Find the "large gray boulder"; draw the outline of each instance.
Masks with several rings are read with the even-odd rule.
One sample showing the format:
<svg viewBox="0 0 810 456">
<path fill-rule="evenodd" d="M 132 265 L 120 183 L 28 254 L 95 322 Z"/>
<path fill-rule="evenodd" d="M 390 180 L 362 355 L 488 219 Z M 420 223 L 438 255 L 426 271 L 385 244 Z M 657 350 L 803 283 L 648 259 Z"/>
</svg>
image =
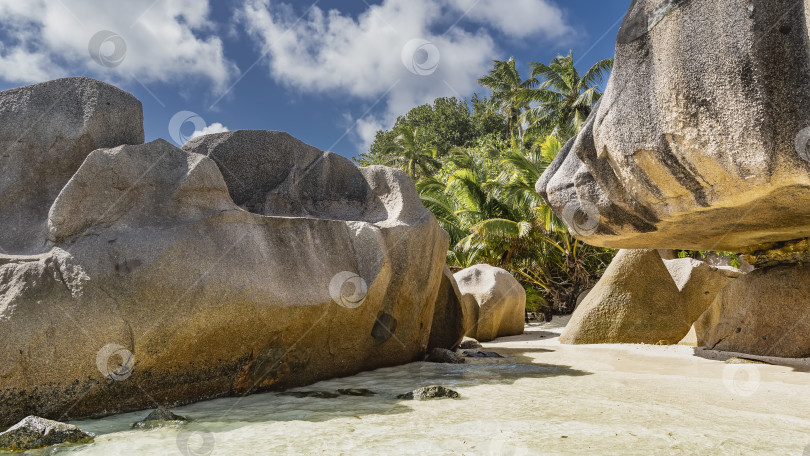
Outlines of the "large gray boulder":
<svg viewBox="0 0 810 456">
<path fill-rule="evenodd" d="M 730 282 L 744 275 L 742 271 L 732 267 L 719 267 L 711 266 L 706 262 L 691 258 L 664 260 L 664 264 L 678 289 L 683 308 L 690 324 L 698 319 L 710 306 L 719 292 Z"/>
<path fill-rule="evenodd" d="M 191 144 L 203 150 L 215 147 L 228 156 L 230 148 L 254 158 L 230 164 L 229 170 L 243 177 L 268 160 L 279 167 L 261 168 L 268 181 L 292 174 L 297 177 L 284 186 L 253 189 L 250 195 L 265 193 L 263 214 L 244 211 L 231 199 L 233 182 L 214 160 L 159 140 L 143 145 L 126 145 L 92 151 L 55 198 L 45 224 L 50 250 L 31 255 L 0 255 L 0 425 L 9 425 L 30 414 L 71 419 L 147 408 L 155 403 L 184 403 L 207 398 L 301 385 L 328 378 L 422 359 L 426 349 L 449 238 L 422 204 L 412 182 L 403 172 L 383 167 L 355 168 L 347 159 L 322 151 L 314 160 L 309 146 L 275 149 L 271 138 L 287 135 L 250 132 L 227 136 L 210 135 Z M 283 202 L 300 194 L 305 214 Z M 241 150 L 242 143 L 228 139 L 245 135 L 255 147 Z M 339 181 L 347 188 L 334 194 L 328 190 Z M 318 170 L 314 178 L 306 170 Z"/>
<path fill-rule="evenodd" d="M 744 273 L 732 268 L 720 268 L 711 266 L 704 262 L 690 258 L 662 260 L 659 250 L 621 250 L 611 263 L 596 286 L 589 292 L 575 311 L 560 338 L 561 343 L 572 344 L 634 343 L 661 344 L 674 344 L 682 340 L 688 333 L 692 325 L 707 309 L 723 287 Z"/>
<path fill-rule="evenodd" d="M 710 307 L 694 324 L 698 345 L 705 348 L 765 356 L 806 358 L 810 356 L 810 308 L 808 301 L 810 294 L 810 265 L 792 265 L 758 269 L 730 283 L 721 290 Z"/>
<path fill-rule="evenodd" d="M 522 334 L 524 330 L 526 294 L 522 286 L 508 271 L 485 264 L 481 264 L 463 270 L 453 275 L 465 300 L 472 297 L 478 308 L 478 317 L 474 328 L 466 334 L 481 341 L 490 341 L 498 337 Z"/>
<path fill-rule="evenodd" d="M 680 297 L 678 288 L 672 279 L 657 250 L 621 250 L 612 261 L 599 281 L 576 309 L 560 337 L 560 342 L 567 344 L 640 343 L 656 344 L 662 341 L 675 344 L 686 335 L 692 323 Z"/>
<path fill-rule="evenodd" d="M 810 39 L 807 34 L 810 0 L 704 1 L 634 0 L 619 32 L 613 73 L 600 103 L 575 139 L 571 140 L 537 183 L 537 189 L 580 239 L 594 245 L 621 248 L 670 248 L 739 251 L 755 245 L 808 237 L 810 231 L 810 129 Z"/>
<path fill-rule="evenodd" d="M 36 254 L 46 252 L 51 246 L 46 240 L 46 224 L 50 207 L 62 188 L 94 149 L 129 144 L 142 144 L 144 140 L 142 104 L 133 96 L 113 86 L 88 78 L 66 78 L 0 92 L 0 201 L 0 253 L 15 254 Z"/>
</svg>

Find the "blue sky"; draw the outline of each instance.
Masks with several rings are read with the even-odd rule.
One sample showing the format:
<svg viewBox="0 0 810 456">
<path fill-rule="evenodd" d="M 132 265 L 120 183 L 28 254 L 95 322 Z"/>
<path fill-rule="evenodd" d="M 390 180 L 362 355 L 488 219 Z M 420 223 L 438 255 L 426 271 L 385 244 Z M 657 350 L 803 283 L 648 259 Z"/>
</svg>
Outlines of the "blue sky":
<svg viewBox="0 0 810 456">
<path fill-rule="evenodd" d="M 350 157 L 364 151 L 377 129 L 390 126 L 395 118 L 413 107 L 441 96 L 468 98 L 475 92 L 487 94 L 475 81 L 489 69 L 492 60 L 514 57 L 524 74 L 529 61 L 547 62 L 572 50 L 580 70 L 614 54 L 616 32 L 631 0 L 349 0 L 291 1 L 263 0 L 149 0 L 118 2 L 99 0 L 0 0 L 0 90 L 66 76 L 89 76 L 117 85 L 138 97 L 143 102 L 147 142 L 160 137 L 178 143 L 194 133 L 242 129 L 283 130 L 314 146 Z"/>
</svg>

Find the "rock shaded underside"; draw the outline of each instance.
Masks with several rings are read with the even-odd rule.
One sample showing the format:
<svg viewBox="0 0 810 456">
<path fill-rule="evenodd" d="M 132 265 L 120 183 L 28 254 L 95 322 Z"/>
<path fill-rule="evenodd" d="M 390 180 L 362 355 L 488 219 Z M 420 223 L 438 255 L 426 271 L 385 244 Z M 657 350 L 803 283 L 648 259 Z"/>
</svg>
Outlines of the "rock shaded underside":
<svg viewBox="0 0 810 456">
<path fill-rule="evenodd" d="M 693 1 L 634 0 L 619 34 L 613 73 L 601 101 L 577 137 L 567 145 L 537 183 L 537 189 L 580 238 L 593 245 L 620 248 L 668 248 L 740 251 L 763 244 L 808 237 L 810 226 L 810 129 L 810 39 L 808 35 L 810 0 L 778 0 L 743 2 L 737 0 Z"/>
<path fill-rule="evenodd" d="M 434 309 L 434 313 L 428 349 L 438 348 L 454 350 L 460 345 L 466 333 L 475 325 L 471 322 L 477 319 L 477 303 L 471 303 L 471 298 L 465 298 L 460 291 L 457 283 L 449 268 L 445 266 L 443 271 L 442 278 Z M 468 315 L 475 312 L 476 315 Z"/>
</svg>

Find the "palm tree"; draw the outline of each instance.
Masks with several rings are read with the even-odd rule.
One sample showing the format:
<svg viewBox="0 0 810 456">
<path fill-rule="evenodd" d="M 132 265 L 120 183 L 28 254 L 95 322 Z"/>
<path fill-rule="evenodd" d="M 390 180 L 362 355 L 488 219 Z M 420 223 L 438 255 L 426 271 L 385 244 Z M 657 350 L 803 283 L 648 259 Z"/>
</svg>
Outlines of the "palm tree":
<svg viewBox="0 0 810 456">
<path fill-rule="evenodd" d="M 424 149 L 418 145 L 418 130 L 408 126 L 399 126 L 396 130 L 399 135 L 393 144 L 384 151 L 392 157 L 388 164 L 402 168 L 414 180 L 424 177 L 431 176 L 434 170 L 441 168 L 441 163 L 436 157 L 437 154 L 435 148 L 431 149 Z"/>
<path fill-rule="evenodd" d="M 573 53 L 566 56 L 558 56 L 548 65 L 536 62 L 530 62 L 531 77 L 526 88 L 522 89 L 516 96 L 519 102 L 534 105 L 526 113 L 525 119 L 531 128 L 539 131 L 544 134 L 551 134 L 563 140 L 567 139 L 577 134 L 596 103 L 603 96 L 597 87 L 613 67 L 613 59 L 605 59 L 597 62 L 581 77 L 574 64 Z"/>
<path fill-rule="evenodd" d="M 524 142 L 512 138 L 509 148 L 504 150 L 501 156 L 499 166 L 503 171 L 493 180 L 485 185 L 487 190 L 497 189 L 500 199 L 510 210 L 502 211 L 499 217 L 483 219 L 470 228 L 471 235 L 460 246 L 467 249 L 479 242 L 489 246 L 489 250 L 498 251 L 499 265 L 509 269 L 515 257 L 535 256 L 536 245 L 543 240 L 547 224 L 545 219 L 538 217 L 538 209 L 547 206 L 534 189 L 534 184 L 546 168 L 553 160 L 561 147 L 559 142 L 553 138 L 549 138 L 541 144 L 537 143 L 527 151 Z M 554 229 L 561 225 L 549 210 L 553 221 Z"/>
<path fill-rule="evenodd" d="M 588 246 L 570 235 L 564 225 L 553 213 L 534 190 L 534 184 L 563 146 L 558 139 L 550 136 L 541 142 L 536 140 L 530 148 L 514 137 L 502 154 L 497 164 L 487 163 L 488 159 L 497 156 L 499 148 L 466 150 L 456 149 L 450 157 L 451 166 L 455 167 L 445 186 L 438 179 L 425 179 L 416 184 L 425 206 L 437 216 L 441 225 L 451 235 L 451 248 L 447 258 L 449 264 L 463 267 L 482 262 L 502 267 L 513 272 L 523 283 L 542 291 L 535 299 L 544 303 L 540 307 L 551 308 L 547 302 L 553 302 L 557 311 L 572 311 L 577 295 L 596 281 L 593 272 L 605 268 L 612 257 L 612 252 Z M 493 169 L 503 170 L 495 177 L 488 174 Z"/>
<path fill-rule="evenodd" d="M 521 114 L 528 104 L 525 100 L 520 99 L 517 94 L 537 83 L 531 80 L 523 80 L 515 66 L 515 61 L 513 57 L 506 61 L 495 60 L 492 69 L 487 75 L 478 79 L 478 83 L 492 91 L 492 100 L 497 106 L 506 120 L 509 131 L 513 134 L 516 129 L 519 138 L 523 139 L 523 130 L 520 118 Z"/>
</svg>

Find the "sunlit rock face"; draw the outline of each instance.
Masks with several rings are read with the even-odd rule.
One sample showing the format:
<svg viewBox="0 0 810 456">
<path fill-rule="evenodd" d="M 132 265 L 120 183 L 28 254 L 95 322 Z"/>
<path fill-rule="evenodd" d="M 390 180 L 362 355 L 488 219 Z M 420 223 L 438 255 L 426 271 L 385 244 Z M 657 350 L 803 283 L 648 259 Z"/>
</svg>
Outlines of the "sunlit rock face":
<svg viewBox="0 0 810 456">
<path fill-rule="evenodd" d="M 15 254 L 38 254 L 49 250 L 52 245 L 47 240 L 47 226 L 48 211 L 61 190 L 93 149 L 130 144 L 143 144 L 144 138 L 142 104 L 132 95 L 117 88 L 89 78 L 65 78 L 1 92 L 0 102 L 0 252 Z"/>
<path fill-rule="evenodd" d="M 810 70 L 809 32 L 810 0 L 634 0 L 619 32 L 614 71 L 601 101 L 578 136 L 567 145 L 537 183 L 537 189 L 580 239 L 595 245 L 624 248 L 681 248 L 711 250 L 743 250 L 748 247 L 810 236 Z"/>
<path fill-rule="evenodd" d="M 150 407 L 292 386 L 422 359 L 427 346 L 449 238 L 422 204 L 412 181 L 401 171 L 379 166 L 358 169 L 346 158 L 313 148 L 281 132 L 246 131 L 204 136 L 180 149 L 160 139 L 143 145 L 140 104 L 133 97 L 98 81 L 81 80 L 59 86 L 66 92 L 51 110 L 21 108 L 20 92 L 39 100 L 52 92 L 53 82 L 0 93 L 0 117 L 10 121 L 0 129 L 10 132 L 40 116 L 44 125 L 67 125 L 61 149 L 42 139 L 12 150 L 15 166 L 0 168 L 0 184 L 19 182 L 19 169 L 37 174 L 22 175 L 32 190 L 19 206 L 32 215 L 16 222 L 37 236 L 0 236 L 7 253 L 0 254 L 0 425 L 10 425 L 28 415 L 64 419 L 107 414 Z M 0 186 L 0 206 L 7 207 L 11 190 Z M 84 141 L 69 141 L 74 128 L 86 132 Z M 59 153 L 66 159 L 50 168 L 46 162 Z M 120 107 L 119 117 L 96 116 Z M 88 87 L 105 96 L 81 96 Z M 85 109 L 101 101 L 105 109 Z"/>
</svg>

